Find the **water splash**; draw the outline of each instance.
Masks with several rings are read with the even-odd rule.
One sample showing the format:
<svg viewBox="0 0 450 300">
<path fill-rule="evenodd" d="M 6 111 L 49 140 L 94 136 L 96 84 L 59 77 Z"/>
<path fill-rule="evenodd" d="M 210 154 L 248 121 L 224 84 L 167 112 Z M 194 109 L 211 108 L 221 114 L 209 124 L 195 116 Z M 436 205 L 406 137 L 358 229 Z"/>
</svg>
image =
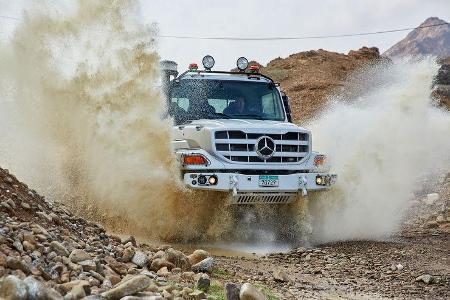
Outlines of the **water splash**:
<svg viewBox="0 0 450 300">
<path fill-rule="evenodd" d="M 214 226 L 214 219 L 225 223 L 226 215 L 220 214 L 221 198 L 212 203 L 206 194 L 200 201 L 194 193 L 185 191 L 180 183 L 177 165 L 171 146 L 171 120 L 163 120 L 164 102 L 156 85 L 159 77 L 155 37 L 156 28 L 139 23 L 139 2 L 130 0 L 116 1 L 92 1 L 78 0 L 58 14 L 52 9 L 41 9 L 34 7 L 25 13 L 10 42 L 0 46 L 0 97 L 2 104 L 0 115 L 1 134 L 0 139 L 0 165 L 8 168 L 51 200 L 64 202 L 85 216 L 105 223 L 110 229 L 171 239 L 186 239 L 197 238 L 205 232 L 212 236 L 220 233 L 222 226 Z"/>
<path fill-rule="evenodd" d="M 440 168 L 449 169 L 450 139 L 450 113 L 435 108 L 431 96 L 432 80 L 438 68 L 432 58 L 419 61 L 404 60 L 381 64 L 368 68 L 347 82 L 359 93 L 337 93 L 332 99 L 333 105 L 311 124 L 310 128 L 314 134 L 315 148 L 328 153 L 334 169 L 339 175 L 338 185 L 328 193 L 314 195 L 310 201 L 314 218 L 315 239 L 320 242 L 354 239 L 376 239 L 388 237 L 398 229 L 420 178 Z"/>
</svg>

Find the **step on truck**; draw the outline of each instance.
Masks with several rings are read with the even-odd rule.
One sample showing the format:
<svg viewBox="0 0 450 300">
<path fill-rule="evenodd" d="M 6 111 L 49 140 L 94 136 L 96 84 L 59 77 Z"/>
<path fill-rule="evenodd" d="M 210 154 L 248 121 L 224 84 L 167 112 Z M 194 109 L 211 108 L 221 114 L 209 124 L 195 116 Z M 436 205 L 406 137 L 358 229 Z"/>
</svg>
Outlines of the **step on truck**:
<svg viewBox="0 0 450 300">
<path fill-rule="evenodd" d="M 213 56 L 208 55 L 203 58 L 203 71 L 195 64 L 190 64 L 188 70 L 178 76 L 177 65 L 174 61 L 161 61 L 162 87 L 167 97 L 168 113 L 173 119 L 173 147 L 180 164 L 182 179 L 188 188 L 199 190 L 217 191 L 231 194 L 231 204 L 249 204 L 264 203 L 273 204 L 290 203 L 298 196 L 305 196 L 310 192 L 322 191 L 331 187 L 336 181 L 337 175 L 332 174 L 325 155 L 312 151 L 312 137 L 311 132 L 292 123 L 291 111 L 288 97 L 272 79 L 260 73 L 258 66 L 249 66 L 248 60 L 244 57 L 238 58 L 236 71 L 212 71 L 215 63 Z"/>
</svg>

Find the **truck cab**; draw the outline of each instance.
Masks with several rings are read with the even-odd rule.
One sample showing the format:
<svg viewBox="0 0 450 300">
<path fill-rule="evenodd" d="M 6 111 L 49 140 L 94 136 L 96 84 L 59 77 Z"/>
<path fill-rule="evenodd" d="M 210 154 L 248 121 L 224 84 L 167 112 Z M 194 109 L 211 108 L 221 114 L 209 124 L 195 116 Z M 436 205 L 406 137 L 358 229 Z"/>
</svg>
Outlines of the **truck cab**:
<svg viewBox="0 0 450 300">
<path fill-rule="evenodd" d="M 292 123 L 289 99 L 272 79 L 260 73 L 257 67 L 248 65 L 248 60 L 242 57 L 237 60 L 237 71 L 213 71 L 214 59 L 210 56 L 205 56 L 203 60 L 204 70 L 200 70 L 196 64 L 191 64 L 187 71 L 178 76 L 175 63 L 170 61 L 162 61 L 163 87 L 167 97 L 168 114 L 173 118 L 173 147 L 180 164 L 180 171 L 185 185 L 192 189 L 217 191 L 231 194 L 230 204 L 249 204 L 264 203 L 277 204 L 293 202 L 298 196 L 306 196 L 308 192 L 321 191 L 329 188 L 335 183 L 337 176 L 329 173 L 330 168 L 326 160 L 326 156 L 312 150 L 312 136 L 311 132 Z"/>
</svg>

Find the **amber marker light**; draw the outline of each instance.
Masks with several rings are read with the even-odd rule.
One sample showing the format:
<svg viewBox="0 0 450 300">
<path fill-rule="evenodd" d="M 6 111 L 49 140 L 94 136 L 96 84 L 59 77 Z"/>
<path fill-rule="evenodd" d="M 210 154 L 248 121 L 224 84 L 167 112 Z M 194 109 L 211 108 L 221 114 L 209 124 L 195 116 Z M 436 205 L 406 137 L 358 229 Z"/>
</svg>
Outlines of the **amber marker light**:
<svg viewBox="0 0 450 300">
<path fill-rule="evenodd" d="M 209 163 L 209 161 L 203 155 L 199 154 L 184 154 L 182 157 L 182 161 L 184 165 L 208 165 Z"/>
</svg>

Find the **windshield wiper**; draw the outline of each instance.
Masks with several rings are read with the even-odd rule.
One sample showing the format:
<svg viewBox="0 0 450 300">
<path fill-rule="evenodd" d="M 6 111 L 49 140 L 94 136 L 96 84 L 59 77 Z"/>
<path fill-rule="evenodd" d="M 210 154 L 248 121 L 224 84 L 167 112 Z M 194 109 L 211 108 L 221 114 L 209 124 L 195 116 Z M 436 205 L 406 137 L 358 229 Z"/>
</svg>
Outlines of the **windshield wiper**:
<svg viewBox="0 0 450 300">
<path fill-rule="evenodd" d="M 234 118 L 232 116 L 222 113 L 215 113 L 213 114 L 218 115 L 222 117 L 224 118 L 222 119 L 229 119 Z"/>
</svg>

